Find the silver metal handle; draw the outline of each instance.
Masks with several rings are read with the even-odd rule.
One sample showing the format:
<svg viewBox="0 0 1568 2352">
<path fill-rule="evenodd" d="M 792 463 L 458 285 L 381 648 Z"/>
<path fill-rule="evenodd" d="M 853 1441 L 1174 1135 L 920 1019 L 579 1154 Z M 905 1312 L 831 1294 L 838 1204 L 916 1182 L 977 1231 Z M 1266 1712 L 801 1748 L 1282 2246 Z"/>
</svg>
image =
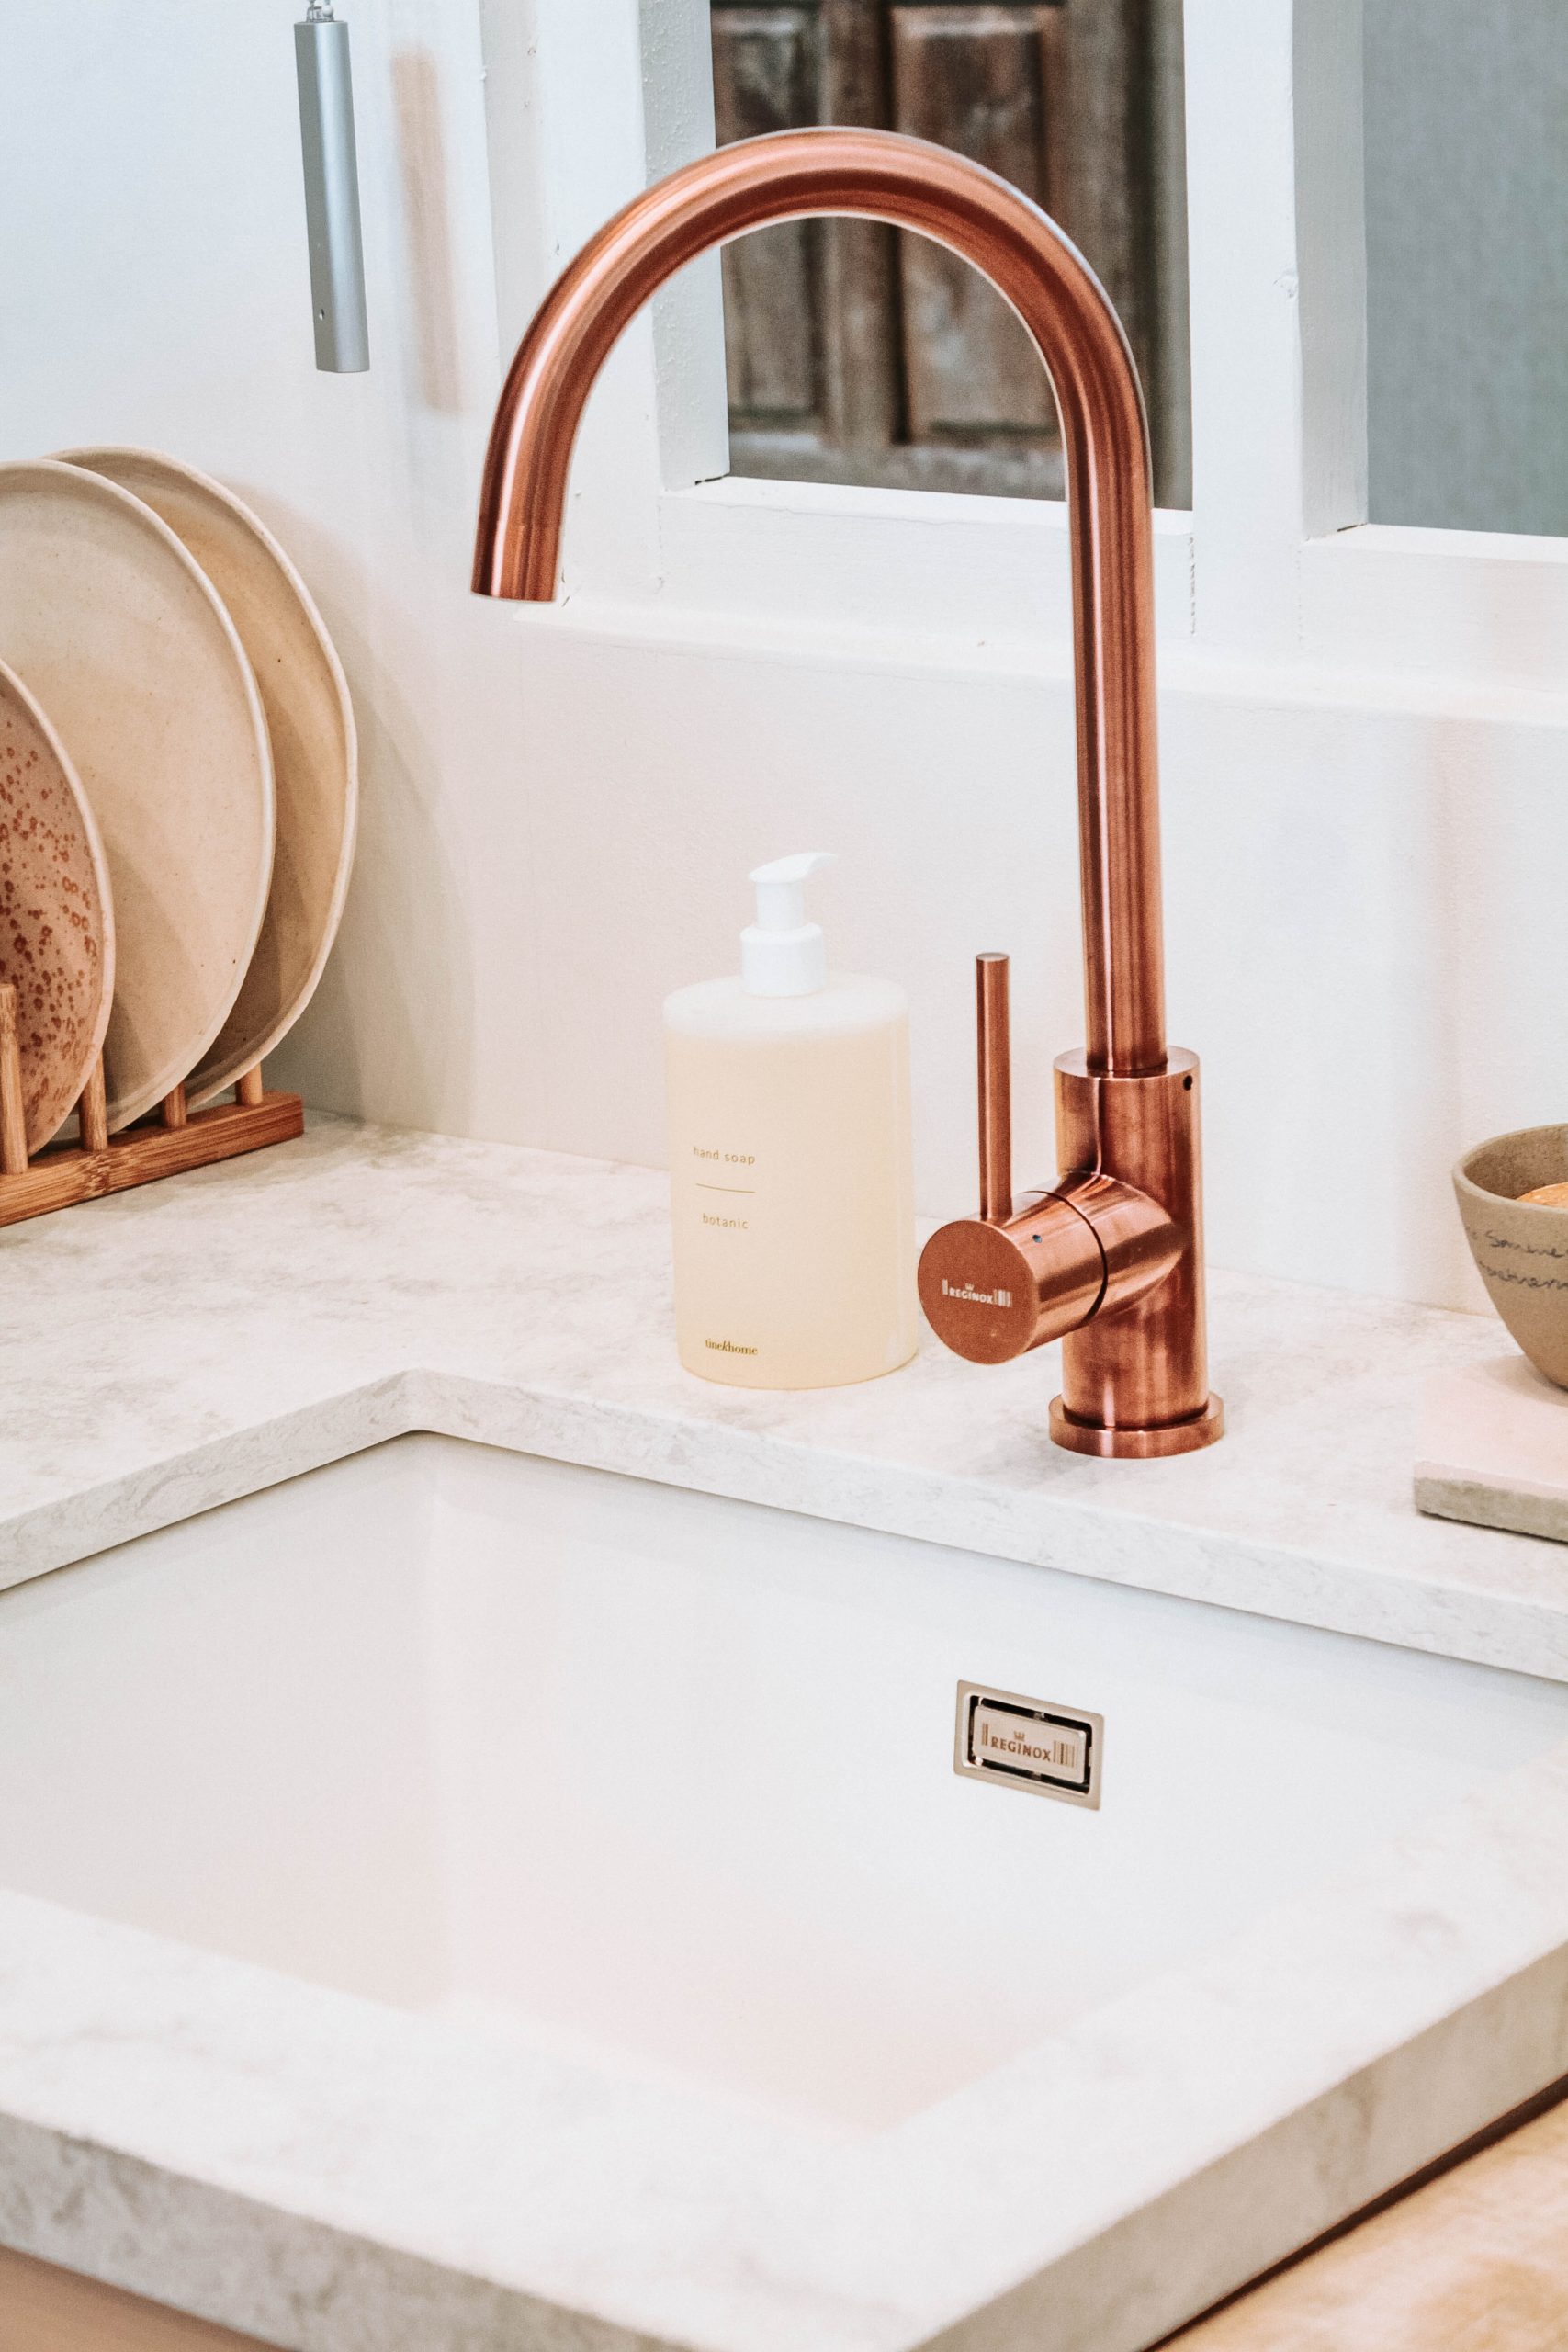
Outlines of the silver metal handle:
<svg viewBox="0 0 1568 2352">
<path fill-rule="evenodd" d="M 319 370 L 341 373 L 367 371 L 369 358 L 348 27 L 334 18 L 324 0 L 319 0 L 295 31 L 316 362 Z"/>
</svg>

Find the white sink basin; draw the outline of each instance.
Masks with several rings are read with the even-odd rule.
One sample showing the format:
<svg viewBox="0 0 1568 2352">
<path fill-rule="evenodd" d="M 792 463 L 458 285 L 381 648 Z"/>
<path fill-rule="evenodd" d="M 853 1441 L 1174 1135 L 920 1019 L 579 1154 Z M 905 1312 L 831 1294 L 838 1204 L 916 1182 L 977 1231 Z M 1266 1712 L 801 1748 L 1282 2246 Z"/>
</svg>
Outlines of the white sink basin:
<svg viewBox="0 0 1568 2352">
<path fill-rule="evenodd" d="M 1294 1902 L 1331 1945 L 1341 1933 L 1333 1890 L 1346 1869 L 1568 1741 L 1568 1688 L 450 1440 L 411 1437 L 0 1596 L 0 1888 L 446 2023 L 470 2056 L 478 2041 L 728 2109 L 824 2152 L 902 2143 L 896 2128 L 1147 1987 Z M 1103 1716 L 1103 1803 L 1097 1812 L 954 1774 L 954 1693 L 964 1679 Z M 690 2337 L 723 2346 L 850 2342 L 824 2319 L 792 2337 L 751 2315 Z M 1133 2342 L 1115 2315 L 1030 2335 L 1038 2347 Z M 613 2308 L 623 2267 L 606 2211 L 602 2297 L 588 2267 L 574 2309 Z M 916 2341 L 890 2316 L 879 2342 Z M 1034 2192 L 1049 2220 L 1051 2163 Z"/>
</svg>

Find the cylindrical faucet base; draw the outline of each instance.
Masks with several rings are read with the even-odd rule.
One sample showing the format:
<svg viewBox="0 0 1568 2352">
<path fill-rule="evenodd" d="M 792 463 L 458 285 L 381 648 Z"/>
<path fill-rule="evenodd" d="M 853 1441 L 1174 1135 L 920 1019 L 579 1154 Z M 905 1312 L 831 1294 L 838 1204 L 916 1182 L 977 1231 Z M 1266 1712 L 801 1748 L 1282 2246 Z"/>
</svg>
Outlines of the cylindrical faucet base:
<svg viewBox="0 0 1568 2352">
<path fill-rule="evenodd" d="M 1180 1254 L 1158 1284 L 1117 1311 L 1112 1281 L 1102 1312 L 1063 1341 L 1063 1392 L 1051 1409 L 1051 1431 L 1057 1443 L 1096 1455 L 1139 1458 L 1200 1449 L 1223 1434 L 1223 1410 L 1208 1385 L 1201 1235 L 1199 1064 L 1192 1054 L 1173 1048 L 1164 1072 L 1126 1078 L 1092 1072 L 1082 1051 L 1062 1056 L 1055 1065 L 1058 1159 L 1064 1173 L 1087 1168 L 1110 1172 L 1158 1203 L 1181 1236 Z M 1128 1290 L 1138 1290 L 1134 1269 L 1129 1269 Z"/>
</svg>

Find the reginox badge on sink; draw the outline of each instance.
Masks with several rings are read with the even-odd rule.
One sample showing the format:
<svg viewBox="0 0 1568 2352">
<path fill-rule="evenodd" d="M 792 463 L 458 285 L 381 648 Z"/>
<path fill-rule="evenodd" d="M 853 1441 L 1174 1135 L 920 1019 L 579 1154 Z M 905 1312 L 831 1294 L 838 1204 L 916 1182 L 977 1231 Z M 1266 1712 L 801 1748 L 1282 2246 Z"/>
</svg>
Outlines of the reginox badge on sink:
<svg viewBox="0 0 1568 2352">
<path fill-rule="evenodd" d="M 1091 1809 L 1099 1809 L 1105 1723 L 1100 1714 L 961 1680 L 958 1686 L 954 1766 L 961 1776 L 986 1780 Z"/>
</svg>

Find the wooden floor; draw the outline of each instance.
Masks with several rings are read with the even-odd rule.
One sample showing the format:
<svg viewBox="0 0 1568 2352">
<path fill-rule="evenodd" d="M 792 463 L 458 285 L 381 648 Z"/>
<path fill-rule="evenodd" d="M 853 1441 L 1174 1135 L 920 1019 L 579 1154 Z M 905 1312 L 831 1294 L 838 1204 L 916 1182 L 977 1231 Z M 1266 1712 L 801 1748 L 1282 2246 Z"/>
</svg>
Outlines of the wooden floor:
<svg viewBox="0 0 1568 2352">
<path fill-rule="evenodd" d="M 1168 2352 L 1568 2352 L 1568 2105 L 1563 2103 L 1174 2339 Z"/>
<path fill-rule="evenodd" d="M 0 2248 L 0 2352 L 265 2352 L 252 2340 L 165 2310 Z"/>
</svg>

